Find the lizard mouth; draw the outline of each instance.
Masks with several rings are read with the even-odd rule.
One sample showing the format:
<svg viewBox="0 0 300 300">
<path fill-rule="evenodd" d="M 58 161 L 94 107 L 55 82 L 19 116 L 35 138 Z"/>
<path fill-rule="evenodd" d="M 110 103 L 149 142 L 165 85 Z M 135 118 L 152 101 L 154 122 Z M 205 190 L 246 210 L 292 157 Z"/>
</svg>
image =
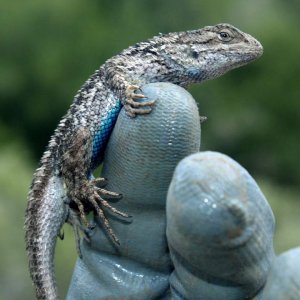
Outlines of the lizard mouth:
<svg viewBox="0 0 300 300">
<path fill-rule="evenodd" d="M 244 59 L 246 64 L 247 63 L 248 63 L 255 60 L 259 58 L 263 53 L 262 51 L 250 51 L 246 53 Z"/>
<path fill-rule="evenodd" d="M 257 59 L 263 54 L 262 46 L 259 50 L 259 48 L 256 50 L 250 49 L 252 50 L 241 52 L 236 52 L 234 51 L 231 53 L 232 57 L 232 62 L 233 62 L 232 66 L 236 67 L 244 65 L 256 60 Z"/>
</svg>

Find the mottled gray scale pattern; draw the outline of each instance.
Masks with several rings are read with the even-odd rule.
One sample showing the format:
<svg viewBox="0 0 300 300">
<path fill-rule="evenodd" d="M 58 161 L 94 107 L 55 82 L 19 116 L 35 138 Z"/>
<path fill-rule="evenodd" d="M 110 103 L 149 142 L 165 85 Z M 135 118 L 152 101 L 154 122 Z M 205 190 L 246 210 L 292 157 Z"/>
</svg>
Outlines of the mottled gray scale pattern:
<svg viewBox="0 0 300 300">
<path fill-rule="evenodd" d="M 130 47 L 105 62 L 86 82 L 75 96 L 74 101 L 69 110 L 56 129 L 42 158 L 39 167 L 34 175 L 28 198 L 25 227 L 26 233 L 26 240 L 30 269 L 38 299 L 57 299 L 56 285 L 54 279 L 53 268 L 38 259 L 41 250 L 47 245 L 51 245 L 47 261 L 53 264 L 53 255 L 55 247 L 55 242 L 61 226 L 66 220 L 73 226 L 76 238 L 78 239 L 78 228 L 90 228 L 85 216 L 88 211 L 92 210 L 102 219 L 104 228 L 116 244 L 117 238 L 112 231 L 101 207 L 105 206 L 117 214 L 124 216 L 126 215 L 110 206 L 101 196 L 105 195 L 116 196 L 116 193 L 97 189 L 97 182 L 92 180 L 87 177 L 91 170 L 92 153 L 95 136 L 99 139 L 101 121 L 106 118 L 120 100 L 129 116 L 133 117 L 139 114 L 149 113 L 151 109 L 146 110 L 138 100 L 139 91 L 131 92 L 138 86 L 153 82 L 170 82 L 185 87 L 193 83 L 198 83 L 218 77 L 230 70 L 246 64 L 258 58 L 262 53 L 262 47 L 258 41 L 249 35 L 228 24 L 220 24 L 192 31 L 178 32 L 159 35 Z M 55 210 L 47 211 L 46 201 L 64 201 L 48 197 L 48 190 L 54 188 L 54 178 L 60 178 L 61 189 L 68 200 L 62 204 L 68 215 L 67 219 L 63 218 L 64 214 Z M 49 227 L 43 223 L 45 219 L 60 225 Z M 105 148 L 105 144 L 97 146 L 100 154 Z M 45 218 L 50 213 L 53 217 Z M 106 130 L 103 134 L 110 135 Z M 80 147 L 79 142 L 85 143 Z M 76 153 L 77 147 L 81 152 Z M 60 220 L 55 216 L 61 216 Z"/>
</svg>

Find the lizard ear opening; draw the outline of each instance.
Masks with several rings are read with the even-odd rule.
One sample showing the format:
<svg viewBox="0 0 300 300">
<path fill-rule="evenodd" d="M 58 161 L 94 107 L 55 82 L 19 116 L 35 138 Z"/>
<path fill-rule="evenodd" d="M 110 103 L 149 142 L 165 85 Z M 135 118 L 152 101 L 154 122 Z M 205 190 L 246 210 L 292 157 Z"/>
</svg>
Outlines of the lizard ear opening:
<svg viewBox="0 0 300 300">
<path fill-rule="evenodd" d="M 192 57 L 196 59 L 199 57 L 199 52 L 198 51 L 193 49 L 191 52 Z"/>
</svg>

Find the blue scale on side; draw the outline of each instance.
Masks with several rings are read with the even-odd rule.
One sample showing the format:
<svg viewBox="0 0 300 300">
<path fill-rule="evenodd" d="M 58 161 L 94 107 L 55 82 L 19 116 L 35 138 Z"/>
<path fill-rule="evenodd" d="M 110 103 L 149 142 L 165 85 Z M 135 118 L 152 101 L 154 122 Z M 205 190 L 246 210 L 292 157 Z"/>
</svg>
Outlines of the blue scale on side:
<svg viewBox="0 0 300 300">
<path fill-rule="evenodd" d="M 91 168 L 93 170 L 102 162 L 104 154 L 105 149 L 115 124 L 118 116 L 122 107 L 121 101 L 117 101 L 115 106 L 107 113 L 106 117 L 102 118 L 99 127 L 94 136 L 92 149 L 92 153 Z"/>
</svg>

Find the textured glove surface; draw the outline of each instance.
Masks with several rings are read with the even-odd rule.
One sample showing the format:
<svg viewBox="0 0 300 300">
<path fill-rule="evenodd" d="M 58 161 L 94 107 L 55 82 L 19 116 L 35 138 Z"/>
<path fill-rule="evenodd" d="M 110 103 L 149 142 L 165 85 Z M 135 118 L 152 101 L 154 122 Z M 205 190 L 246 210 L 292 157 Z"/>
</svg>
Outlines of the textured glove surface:
<svg viewBox="0 0 300 300">
<path fill-rule="evenodd" d="M 110 180 L 106 189 L 122 193 L 124 197 L 117 203 L 113 203 L 115 207 L 132 215 L 132 221 L 129 222 L 108 214 L 110 223 L 121 244 L 119 248 L 115 247 L 105 233 L 96 219 L 97 226 L 89 244 L 84 242 L 82 246 L 83 259 L 77 261 L 67 299 L 144 299 L 168 299 L 169 289 L 169 277 L 172 271 L 172 263 L 170 259 L 165 232 L 166 228 L 165 206 L 167 191 L 175 168 L 178 162 L 188 155 L 199 151 L 200 145 L 200 123 L 197 105 L 191 95 L 184 89 L 170 83 L 155 83 L 146 85 L 142 89 L 145 96 L 150 100 L 156 100 L 155 105 L 151 114 L 132 119 L 126 116 L 123 109 L 120 114 L 111 137 L 106 151 L 102 175 Z"/>
</svg>

